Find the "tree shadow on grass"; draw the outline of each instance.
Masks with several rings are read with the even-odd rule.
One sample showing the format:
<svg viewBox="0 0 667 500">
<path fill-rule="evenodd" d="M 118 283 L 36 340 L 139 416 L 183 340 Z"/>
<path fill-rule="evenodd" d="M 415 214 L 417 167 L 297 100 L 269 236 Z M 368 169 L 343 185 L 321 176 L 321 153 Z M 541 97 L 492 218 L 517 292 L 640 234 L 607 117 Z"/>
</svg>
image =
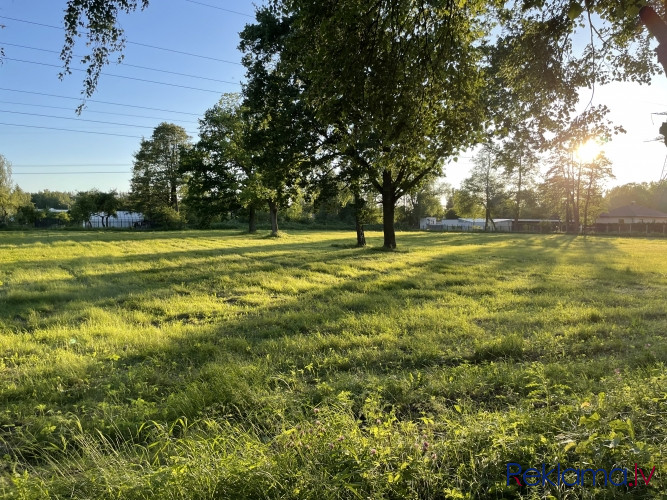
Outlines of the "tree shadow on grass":
<svg viewBox="0 0 667 500">
<path fill-rule="evenodd" d="M 23 324 L 33 312 L 46 315 L 31 330 L 54 327 L 60 322 L 75 333 L 88 319 L 78 308 L 96 307 L 131 318 L 133 310 L 148 316 L 152 324 L 126 325 L 164 338 L 160 343 L 130 345 L 91 366 L 81 386 L 78 378 L 60 381 L 63 391 L 39 395 L 37 400 L 80 417 L 88 430 L 108 418 L 106 407 L 113 408 L 132 435 L 146 420 L 173 420 L 181 416 L 192 419 L 205 414 L 227 414 L 233 407 L 237 419 L 257 422 L 279 407 L 288 407 L 294 417 L 308 400 L 314 404 L 328 396 L 325 383 L 339 390 L 364 391 L 385 378 L 407 377 L 415 370 L 438 370 L 459 365 L 499 361 L 532 362 L 542 355 L 538 348 L 527 349 L 517 356 L 514 343 L 481 350 L 473 335 L 493 337 L 498 326 L 487 322 L 488 333 L 475 321 L 498 287 L 521 275 L 522 280 L 513 292 L 520 294 L 542 293 L 557 268 L 575 243 L 572 237 L 555 238 L 476 235 L 455 236 L 441 253 L 418 252 L 443 244 L 420 236 L 406 243 L 410 256 L 393 252 L 377 253 L 373 250 L 331 246 L 331 240 L 314 243 L 283 241 L 259 247 L 196 249 L 103 258 L 74 257 L 63 261 L 73 276 L 51 284 L 0 297 L 7 306 L 0 311 L 0 321 L 19 332 L 31 331 Z M 413 319 L 409 313 L 447 307 L 450 302 L 472 314 L 459 313 L 430 322 Z M 211 315 L 203 306 L 179 304 L 178 297 L 213 295 L 218 304 Z M 595 254 L 613 249 L 612 243 L 589 240 L 576 257 L 586 262 Z M 69 350 L 81 356 L 91 356 L 96 345 L 79 342 L 66 346 L 52 346 L 52 350 Z M 279 291 L 280 280 L 292 279 L 299 274 L 305 283 L 292 291 Z M 4 402 L 24 400 L 31 388 L 27 386 L 3 397 Z M 142 270 L 104 271 L 104 266 L 145 265 Z M 265 289 L 260 275 L 273 276 L 278 291 Z M 362 272 L 348 277 L 337 272 L 343 265 Z M 165 300 L 165 307 L 147 306 L 144 301 L 154 298 Z M 260 307 L 253 307 L 248 290 L 262 298 Z M 157 260 L 176 263 L 173 267 L 150 266 Z M 87 267 L 100 269 L 100 274 L 75 273 Z M 97 408 L 91 416 L 80 409 Z M 219 288 L 223 277 L 230 290 Z M 113 395 L 101 389 L 107 386 L 114 388 Z M 554 288 L 564 286 L 560 277 Z M 378 264 L 389 267 L 378 272 Z M 534 327 L 527 318 L 525 328 Z M 44 262 L 28 261 L 29 266 Z"/>
</svg>

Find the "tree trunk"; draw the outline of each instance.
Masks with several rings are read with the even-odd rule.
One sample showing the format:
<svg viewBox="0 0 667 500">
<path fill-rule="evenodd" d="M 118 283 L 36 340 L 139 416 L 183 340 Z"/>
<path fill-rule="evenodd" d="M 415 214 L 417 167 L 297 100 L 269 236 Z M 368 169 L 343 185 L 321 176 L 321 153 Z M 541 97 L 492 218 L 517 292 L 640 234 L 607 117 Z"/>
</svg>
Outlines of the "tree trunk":
<svg viewBox="0 0 667 500">
<path fill-rule="evenodd" d="M 515 225 L 518 230 L 518 228 L 520 215 L 521 201 L 522 176 L 522 170 L 521 157 L 519 157 L 518 181 L 517 190 L 516 202 L 515 221 Z"/>
<path fill-rule="evenodd" d="M 270 200 L 268 203 L 269 207 L 271 223 L 271 236 L 278 236 L 278 221 L 277 217 L 278 211 L 278 207 L 277 202 Z"/>
<path fill-rule="evenodd" d="M 177 212 L 179 211 L 177 192 L 177 186 L 175 181 L 170 182 L 170 203 L 172 208 Z"/>
<path fill-rule="evenodd" d="M 356 215 L 355 218 L 356 231 L 357 239 L 357 247 L 362 247 L 366 246 L 365 234 L 363 225 L 360 221 L 360 219 L 358 215 Z"/>
<path fill-rule="evenodd" d="M 249 208 L 249 228 L 248 233 L 253 234 L 257 232 L 256 221 L 256 212 L 255 208 L 252 204 Z"/>
<path fill-rule="evenodd" d="M 366 246 L 365 234 L 362 219 L 362 212 L 364 201 L 358 192 L 354 193 L 355 222 L 355 226 L 357 238 L 357 247 L 362 247 Z"/>
<path fill-rule="evenodd" d="M 588 224 L 588 212 L 591 195 L 593 183 L 593 177 L 591 177 L 587 190 L 586 195 L 584 207 L 584 211 L 583 216 L 584 216 L 583 229 L 583 234 L 586 235 L 586 227 Z"/>
<path fill-rule="evenodd" d="M 574 226 L 574 230 L 577 234 L 580 232 L 581 224 L 581 169 L 581 161 L 579 167 L 577 174 L 574 192 L 573 196 L 576 197 L 573 204 Z"/>
<path fill-rule="evenodd" d="M 394 225 L 395 203 L 393 184 L 390 171 L 385 170 L 383 173 L 382 197 L 383 213 L 383 225 L 384 241 L 383 248 L 392 250 L 396 248 L 396 241 Z"/>
</svg>

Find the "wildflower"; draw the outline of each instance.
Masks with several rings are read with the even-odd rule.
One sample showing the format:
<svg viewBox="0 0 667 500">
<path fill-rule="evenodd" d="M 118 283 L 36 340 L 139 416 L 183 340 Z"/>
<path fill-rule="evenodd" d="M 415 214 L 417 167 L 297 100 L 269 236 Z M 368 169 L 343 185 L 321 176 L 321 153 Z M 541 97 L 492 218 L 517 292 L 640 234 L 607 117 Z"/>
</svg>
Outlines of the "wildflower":
<svg viewBox="0 0 667 500">
<path fill-rule="evenodd" d="M 319 413 L 320 410 L 318 408 L 314 408 L 313 410 L 315 414 Z"/>
<path fill-rule="evenodd" d="M 344 436 L 342 435 L 341 434 L 338 438 L 338 440 L 339 442 L 344 440 Z"/>
<path fill-rule="evenodd" d="M 429 443 L 425 441 L 422 446 L 422 447 L 425 452 L 428 448 L 429 447 Z"/>
<path fill-rule="evenodd" d="M 371 448 L 373 449 L 370 449 L 370 453 L 371 455 L 375 455 L 377 454 L 377 450 L 375 448 Z"/>
</svg>

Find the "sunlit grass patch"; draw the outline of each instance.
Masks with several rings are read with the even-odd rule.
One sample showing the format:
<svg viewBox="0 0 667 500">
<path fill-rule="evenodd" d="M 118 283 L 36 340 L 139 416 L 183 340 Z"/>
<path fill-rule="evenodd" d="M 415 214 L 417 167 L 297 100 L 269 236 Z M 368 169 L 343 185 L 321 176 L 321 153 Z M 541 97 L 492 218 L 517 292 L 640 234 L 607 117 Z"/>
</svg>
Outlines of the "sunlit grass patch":
<svg viewBox="0 0 667 500">
<path fill-rule="evenodd" d="M 15 498 L 115 498 L 411 498 L 518 498 L 537 493 L 505 484 L 505 463 L 613 466 L 639 463 L 658 467 L 650 486 L 632 490 L 637 497 L 654 498 L 664 487 L 666 435 L 667 287 L 666 241 L 656 239 L 580 238 L 569 236 L 401 233 L 401 252 L 381 252 L 381 233 L 368 232 L 369 248 L 354 248 L 353 235 L 340 232 L 290 232 L 279 239 L 221 231 L 164 233 L 1 233 L 0 247 L 0 497 Z M 627 492 L 620 487 L 583 490 L 540 492 L 562 498 L 619 498 Z"/>
</svg>

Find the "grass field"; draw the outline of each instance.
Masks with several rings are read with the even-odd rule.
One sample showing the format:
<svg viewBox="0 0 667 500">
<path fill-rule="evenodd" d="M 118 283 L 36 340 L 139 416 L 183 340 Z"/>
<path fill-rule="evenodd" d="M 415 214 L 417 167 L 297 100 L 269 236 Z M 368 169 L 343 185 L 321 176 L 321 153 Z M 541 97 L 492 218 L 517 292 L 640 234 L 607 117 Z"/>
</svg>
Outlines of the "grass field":
<svg viewBox="0 0 667 500">
<path fill-rule="evenodd" d="M 380 232 L 369 234 L 369 248 L 354 249 L 352 232 L 295 232 L 276 239 L 227 231 L 185 232 L 52 232 L 0 233 L 0 498 L 184 498 L 622 498 L 660 498 L 667 489 L 667 240 L 563 236 L 399 233 L 399 251 L 383 252 Z M 652 478 L 648 487 L 639 475 L 639 487 L 592 485 L 590 472 L 581 486 L 548 486 L 506 485 L 507 462 L 529 467 L 628 468 L 628 482 L 634 482 L 634 463 Z M 622 482 L 622 471 L 616 471 L 613 482 Z"/>
</svg>

